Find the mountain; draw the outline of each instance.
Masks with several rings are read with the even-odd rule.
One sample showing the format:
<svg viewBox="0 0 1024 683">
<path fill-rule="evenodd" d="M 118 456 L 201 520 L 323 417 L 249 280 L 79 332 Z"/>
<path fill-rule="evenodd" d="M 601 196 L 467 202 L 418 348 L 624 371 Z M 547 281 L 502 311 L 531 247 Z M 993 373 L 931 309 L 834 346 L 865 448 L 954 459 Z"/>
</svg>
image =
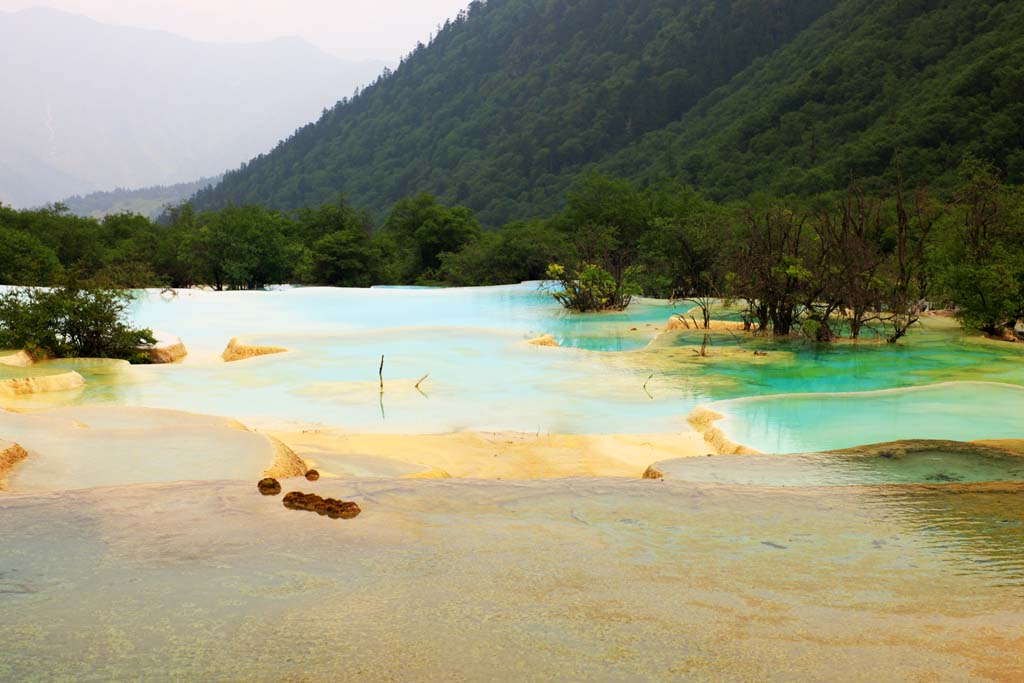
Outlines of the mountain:
<svg viewBox="0 0 1024 683">
<path fill-rule="evenodd" d="M 645 133 L 665 127 L 754 62 L 779 49 L 836 4 L 834 0 L 493 0 L 471 3 L 469 10 L 445 25 L 428 46 L 419 45 L 394 72 L 299 131 L 284 144 L 228 174 L 219 186 L 196 197 L 202 208 L 253 202 L 284 209 L 320 203 L 343 191 L 355 206 L 379 214 L 399 198 L 425 190 L 472 207 L 487 224 L 553 212 L 559 205 L 571 180 L 587 165 L 640 140 Z"/>
<path fill-rule="evenodd" d="M 41 8 L 0 15 L 0 153 L 0 201 L 17 206 L 32 206 L 102 189 L 172 184 L 216 175 L 267 148 L 380 72 L 384 64 L 344 62 L 296 38 L 249 44 L 213 44 L 192 41 L 161 32 L 101 24 L 81 16 Z"/>
<path fill-rule="evenodd" d="M 952 186 L 960 162 L 968 155 L 990 161 L 1013 183 L 1024 183 L 1024 2 L 982 0 L 847 0 L 765 61 L 752 66 L 671 125 L 605 161 L 605 170 L 650 180 L 672 176 L 697 185 L 716 199 L 739 197 L 757 191 L 778 195 L 806 195 L 846 186 L 852 175 L 878 185 L 892 181 L 894 149 L 901 149 L 903 174 L 917 183 Z"/>
<path fill-rule="evenodd" d="M 127 212 L 144 215 L 155 221 L 163 214 L 165 207 L 183 203 L 200 190 L 216 184 L 220 180 L 218 176 L 200 179 L 196 181 L 165 186 L 162 185 L 135 189 L 118 188 L 114 190 L 95 192 L 83 196 L 77 195 L 63 199 L 59 203 L 65 205 L 71 213 L 83 217 L 102 218 L 108 215 Z"/>
<path fill-rule="evenodd" d="M 202 209 L 247 202 L 285 209 L 318 204 L 343 192 L 355 206 L 379 215 L 400 197 L 426 191 L 473 208 L 487 225 L 557 212 L 573 179 L 591 166 L 645 182 L 669 178 L 694 184 L 721 200 L 759 191 L 808 194 L 844 186 L 852 175 L 869 179 L 889 173 L 895 148 L 903 149 L 904 173 L 916 182 L 941 182 L 967 154 L 989 159 L 1012 179 L 1023 176 L 1024 2 L 1006 0 L 492 0 L 472 7 L 354 99 L 344 101 L 267 153 L 226 174 L 221 183 L 195 197 Z"/>
</svg>

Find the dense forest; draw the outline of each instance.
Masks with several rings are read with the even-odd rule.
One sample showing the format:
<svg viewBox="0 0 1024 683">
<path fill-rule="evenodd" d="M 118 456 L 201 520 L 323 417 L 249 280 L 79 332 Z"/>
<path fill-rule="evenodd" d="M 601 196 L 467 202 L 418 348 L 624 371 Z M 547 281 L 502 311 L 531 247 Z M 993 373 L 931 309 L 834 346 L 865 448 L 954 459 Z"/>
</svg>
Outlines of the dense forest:
<svg viewBox="0 0 1024 683">
<path fill-rule="evenodd" d="M 691 188 L 669 183 L 644 187 L 605 175 L 587 174 L 578 179 L 566 199 L 566 208 L 550 218 L 511 222 L 498 230 L 484 231 L 470 208 L 444 205 L 426 193 L 399 200 L 379 225 L 341 198 L 315 208 L 283 213 L 252 205 L 197 213 L 189 203 L 171 212 L 166 226 L 126 212 L 98 220 L 70 215 L 63 206 L 26 212 L 0 207 L 0 239 L 7 251 L 0 268 L 0 284 L 34 285 L 55 284 L 104 288 L 209 286 L 218 289 L 257 289 L 276 282 L 361 287 L 377 284 L 484 285 L 544 279 L 561 281 L 556 298 L 577 311 L 624 308 L 635 294 L 680 299 L 702 309 L 706 326 L 710 301 L 724 299 L 741 304 L 750 328 L 779 335 L 798 333 L 824 343 L 842 336 L 859 337 L 866 329 L 897 341 L 928 307 L 954 307 L 964 324 L 994 336 L 1013 335 L 1017 321 L 1024 319 L 1024 191 L 1003 182 L 993 164 L 970 158 L 959 164 L 955 184 L 947 196 L 903 180 L 901 153 L 889 162 L 894 183 L 874 190 L 855 180 L 845 190 L 804 199 L 761 196 L 730 203 L 712 201 Z"/>
<path fill-rule="evenodd" d="M 495 0 L 477 2 L 389 73 L 351 99 L 343 101 L 274 149 L 226 175 L 221 184 L 195 197 L 201 210 L 250 203 L 285 210 L 318 205 L 344 191 L 354 206 L 379 219 L 396 200 L 423 192 L 473 209 L 485 228 L 559 212 L 572 181 L 592 168 L 651 186 L 667 181 L 693 185 L 715 200 L 741 199 L 756 191 L 805 197 L 845 187 L 853 175 L 875 189 L 893 182 L 890 161 L 897 146 L 905 152 L 904 172 L 909 182 L 951 189 L 959 162 L 968 155 L 989 160 L 1012 183 L 1024 180 L 1024 3 L 996 0 L 580 0 Z"/>
<path fill-rule="evenodd" d="M 228 174 L 220 185 L 195 197 L 199 209 L 253 203 L 284 210 L 317 205 L 343 191 L 356 207 L 378 215 L 400 198 L 423 192 L 472 208 L 486 226 L 552 214 L 560 208 L 572 179 L 588 166 L 677 120 L 705 97 L 754 63 L 781 47 L 836 4 L 836 0 L 790 0 L 784 3 L 743 0 L 495 0 L 471 3 L 468 10 L 402 61 L 399 67 L 351 99 L 343 101 L 269 153 Z"/>
</svg>

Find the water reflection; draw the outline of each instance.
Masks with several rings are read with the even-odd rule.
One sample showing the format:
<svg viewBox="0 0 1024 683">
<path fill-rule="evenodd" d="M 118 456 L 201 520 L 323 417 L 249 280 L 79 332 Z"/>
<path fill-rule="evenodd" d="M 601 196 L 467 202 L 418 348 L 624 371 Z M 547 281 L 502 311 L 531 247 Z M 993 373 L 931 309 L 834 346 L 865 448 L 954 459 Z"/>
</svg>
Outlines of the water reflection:
<svg viewBox="0 0 1024 683">
<path fill-rule="evenodd" d="M 865 495 L 865 503 L 883 511 L 886 516 L 905 525 L 931 548 L 945 557 L 962 573 L 989 575 L 997 579 L 997 584 L 1024 586 L 1024 484 L 950 485 L 926 487 L 896 487 L 876 489 Z"/>
</svg>

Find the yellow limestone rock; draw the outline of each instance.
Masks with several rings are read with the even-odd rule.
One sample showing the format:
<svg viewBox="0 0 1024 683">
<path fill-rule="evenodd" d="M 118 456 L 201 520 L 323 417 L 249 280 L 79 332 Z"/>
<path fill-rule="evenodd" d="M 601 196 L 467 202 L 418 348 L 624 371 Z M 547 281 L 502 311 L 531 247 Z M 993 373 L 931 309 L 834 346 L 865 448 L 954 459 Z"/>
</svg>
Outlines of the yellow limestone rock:
<svg viewBox="0 0 1024 683">
<path fill-rule="evenodd" d="M 248 345 L 244 343 L 238 337 L 231 339 L 222 355 L 222 359 L 226 362 L 234 362 L 253 358 L 261 356 L 288 352 L 288 349 L 279 347 Z"/>
<path fill-rule="evenodd" d="M 187 350 L 181 339 L 175 336 L 160 332 L 155 332 L 156 343 L 147 348 L 150 360 L 153 364 L 169 364 L 181 362 L 188 354 Z"/>
<path fill-rule="evenodd" d="M 701 331 L 705 329 L 701 320 L 697 320 L 689 319 L 681 315 L 677 314 L 670 317 L 666 325 L 666 331 L 690 330 Z M 745 327 L 743 322 L 739 321 L 719 320 L 709 320 L 707 331 L 744 331 Z"/>
<path fill-rule="evenodd" d="M 717 454 L 728 455 L 757 455 L 761 452 L 748 447 L 731 441 L 720 428 L 716 427 L 714 423 L 726 417 L 704 406 L 699 406 L 690 413 L 687 419 L 697 432 L 703 434 L 705 442 L 709 443 Z"/>
<path fill-rule="evenodd" d="M 60 374 L 15 378 L 0 380 L 0 396 L 20 396 L 48 392 L 78 389 L 85 386 L 85 382 L 82 376 L 76 372 L 70 371 Z"/>
<path fill-rule="evenodd" d="M 551 334 L 546 334 L 527 341 L 528 344 L 536 346 L 549 347 L 559 347 L 560 345 L 556 339 Z"/>
<path fill-rule="evenodd" d="M 23 447 L 16 443 L 0 441 L 0 491 L 5 490 L 5 480 L 9 471 L 13 469 L 16 465 L 28 457 L 28 453 Z"/>
<path fill-rule="evenodd" d="M 15 367 L 28 367 L 32 365 L 34 361 L 29 354 L 22 350 L 13 353 L 7 352 L 0 352 L 0 365 Z"/>
</svg>

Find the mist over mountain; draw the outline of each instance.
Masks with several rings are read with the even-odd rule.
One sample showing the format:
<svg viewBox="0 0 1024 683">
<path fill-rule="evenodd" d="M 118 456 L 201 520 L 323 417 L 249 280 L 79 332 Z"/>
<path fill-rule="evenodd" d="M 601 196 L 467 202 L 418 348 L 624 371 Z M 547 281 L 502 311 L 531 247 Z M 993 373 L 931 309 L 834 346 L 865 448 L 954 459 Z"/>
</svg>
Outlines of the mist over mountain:
<svg viewBox="0 0 1024 683">
<path fill-rule="evenodd" d="M 197 192 L 219 182 L 220 177 L 209 177 L 190 182 L 131 189 L 119 188 L 63 198 L 59 203 L 64 205 L 70 213 L 80 216 L 101 219 L 106 216 L 126 212 L 140 214 L 152 220 L 158 220 L 167 207 L 180 205 Z"/>
<path fill-rule="evenodd" d="M 30 206 L 117 187 L 170 185 L 216 175 L 269 147 L 379 73 L 385 65 L 380 62 L 347 62 L 325 53 L 300 39 L 289 38 L 253 44 L 219 44 L 196 42 L 167 33 L 99 23 L 87 18 L 47 8 L 0 14 L 0 164 L 0 201 L 17 206 Z"/>
</svg>

